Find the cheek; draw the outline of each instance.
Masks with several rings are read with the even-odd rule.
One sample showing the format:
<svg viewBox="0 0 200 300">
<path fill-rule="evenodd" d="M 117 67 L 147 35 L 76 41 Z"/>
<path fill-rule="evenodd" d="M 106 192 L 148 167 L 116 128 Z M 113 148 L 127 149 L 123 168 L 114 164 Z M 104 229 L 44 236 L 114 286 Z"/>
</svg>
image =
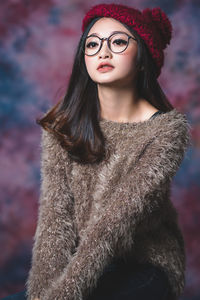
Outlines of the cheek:
<svg viewBox="0 0 200 300">
<path fill-rule="evenodd" d="M 86 66 L 88 65 L 88 56 L 85 55 L 84 58 Z"/>
<path fill-rule="evenodd" d="M 90 57 L 86 56 L 85 57 L 85 62 L 86 68 L 89 74 L 91 74 L 94 69 L 94 63 L 91 59 Z"/>
<path fill-rule="evenodd" d="M 119 60 L 121 60 L 120 62 L 123 68 L 126 68 L 124 67 L 128 68 L 128 69 L 133 67 L 135 62 L 136 62 L 137 54 L 138 53 L 134 53 L 130 51 L 128 51 L 124 53 L 123 54 L 120 58 L 122 58 Z"/>
<path fill-rule="evenodd" d="M 91 72 L 93 68 L 93 64 L 94 64 L 90 56 L 89 58 L 86 54 L 85 57 L 85 64 L 88 71 L 89 72 L 90 71 Z"/>
</svg>

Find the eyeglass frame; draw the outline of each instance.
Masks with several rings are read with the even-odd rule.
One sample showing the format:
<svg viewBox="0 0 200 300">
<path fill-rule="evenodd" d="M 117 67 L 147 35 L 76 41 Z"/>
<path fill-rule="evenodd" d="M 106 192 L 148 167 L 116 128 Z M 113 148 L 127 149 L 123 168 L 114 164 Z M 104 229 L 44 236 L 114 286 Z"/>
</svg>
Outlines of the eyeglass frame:
<svg viewBox="0 0 200 300">
<path fill-rule="evenodd" d="M 95 55 L 101 50 L 103 43 L 104 40 L 107 40 L 107 45 L 109 49 L 112 53 L 121 53 L 125 51 L 128 47 L 129 45 L 129 41 L 131 37 L 132 39 L 137 41 L 138 40 L 134 37 L 133 37 L 127 33 L 125 32 L 120 31 L 116 31 L 114 32 L 108 37 L 107 38 L 103 37 L 101 38 L 94 34 L 92 34 L 86 37 L 85 42 L 86 40 L 86 39 L 92 36 L 97 37 L 99 40 L 100 38 L 101 44 L 99 50 L 95 53 L 91 55 L 86 54 L 85 51 L 85 45 L 84 43 L 84 47 L 83 51 L 85 55 L 89 56 L 93 56 Z M 119 52 L 116 52 L 112 51 L 110 47 L 109 40 L 111 36 L 116 34 L 118 33 L 122 33 L 127 35 L 128 37 L 127 45 L 125 49 Z"/>
</svg>

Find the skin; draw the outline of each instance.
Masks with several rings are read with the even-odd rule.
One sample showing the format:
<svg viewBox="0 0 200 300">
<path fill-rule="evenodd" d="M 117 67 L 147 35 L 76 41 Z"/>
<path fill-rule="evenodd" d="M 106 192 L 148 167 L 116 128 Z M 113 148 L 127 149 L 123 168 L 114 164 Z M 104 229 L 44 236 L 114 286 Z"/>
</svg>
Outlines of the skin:
<svg viewBox="0 0 200 300">
<path fill-rule="evenodd" d="M 120 122 L 139 122 L 148 119 L 158 109 L 153 106 L 145 99 L 138 97 L 136 85 L 132 83 L 136 81 L 137 72 L 136 65 L 136 60 L 138 48 L 137 41 L 130 38 L 129 45 L 125 51 L 121 53 L 113 53 L 108 47 L 106 41 L 104 41 L 101 49 L 95 56 L 89 56 L 85 55 L 85 62 L 87 71 L 92 80 L 97 83 L 98 95 L 100 103 L 101 115 L 102 118 Z M 88 35 L 95 33 L 100 37 L 108 37 L 115 30 L 125 32 L 134 37 L 130 31 L 120 22 L 112 18 L 103 17 L 93 25 L 88 33 Z M 102 62 L 107 62 L 114 66 L 112 70 L 102 73 L 97 70 L 98 65 Z"/>
</svg>

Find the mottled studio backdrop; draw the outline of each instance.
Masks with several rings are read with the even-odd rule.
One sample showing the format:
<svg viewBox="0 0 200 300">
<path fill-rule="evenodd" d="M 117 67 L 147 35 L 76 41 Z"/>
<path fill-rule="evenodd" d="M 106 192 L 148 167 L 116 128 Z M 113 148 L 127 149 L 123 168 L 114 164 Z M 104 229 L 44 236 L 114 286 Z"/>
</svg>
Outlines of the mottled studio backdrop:
<svg viewBox="0 0 200 300">
<path fill-rule="evenodd" d="M 30 267 L 32 240 L 36 227 L 40 180 L 40 128 L 34 120 L 41 115 L 62 96 L 70 76 L 72 63 L 81 32 L 81 21 L 86 11 L 93 5 L 101 1 L 61 0 L 0 0 L 0 150 L 0 297 L 22 290 Z M 180 169 L 173 180 L 172 191 L 172 200 L 178 211 L 180 224 L 185 238 L 187 258 L 186 285 L 185 291 L 181 300 L 195 300 L 200 299 L 200 237 L 199 233 L 200 223 L 200 127 L 200 106 L 199 102 L 200 88 L 200 40 L 199 36 L 200 22 L 200 1 L 190 0 L 137 0 L 129 1 L 124 0 L 120 3 L 134 6 L 139 9 L 150 7 L 160 6 L 168 15 L 172 22 L 174 28 L 173 37 L 170 45 L 167 49 L 165 63 L 159 81 L 172 104 L 182 112 L 187 114 L 188 119 L 192 127 L 193 145 L 188 151 Z M 104 0 L 105 4 L 113 2 Z"/>
</svg>

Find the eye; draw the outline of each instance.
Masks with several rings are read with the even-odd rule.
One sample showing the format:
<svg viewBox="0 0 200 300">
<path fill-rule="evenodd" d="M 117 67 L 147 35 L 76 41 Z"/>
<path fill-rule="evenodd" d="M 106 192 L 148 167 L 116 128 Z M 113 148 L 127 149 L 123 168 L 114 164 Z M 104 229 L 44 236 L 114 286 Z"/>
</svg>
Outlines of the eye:
<svg viewBox="0 0 200 300">
<path fill-rule="evenodd" d="M 127 43 L 128 42 L 122 39 L 117 39 L 115 40 L 114 40 L 113 44 L 116 43 L 118 45 L 126 45 Z"/>
<path fill-rule="evenodd" d="M 97 45 L 99 45 L 95 42 L 90 42 L 85 46 L 88 48 L 93 48 Z"/>
</svg>

